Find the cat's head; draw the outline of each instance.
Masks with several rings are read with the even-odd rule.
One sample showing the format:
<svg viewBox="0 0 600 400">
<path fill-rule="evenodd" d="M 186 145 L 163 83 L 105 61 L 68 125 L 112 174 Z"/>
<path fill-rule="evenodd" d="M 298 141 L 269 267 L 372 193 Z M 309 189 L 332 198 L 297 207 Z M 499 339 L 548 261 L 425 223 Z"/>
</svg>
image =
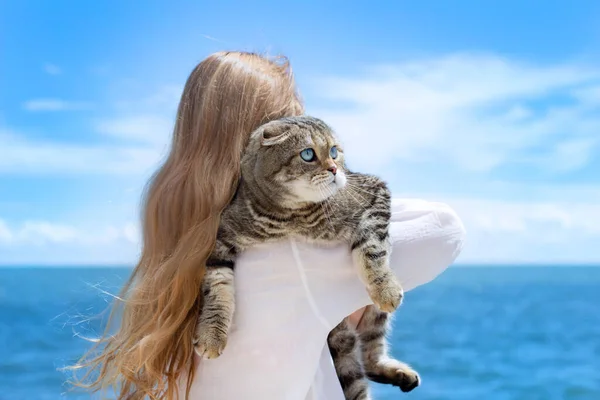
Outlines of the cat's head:
<svg viewBox="0 0 600 400">
<path fill-rule="evenodd" d="M 346 172 L 343 151 L 339 142 L 329 126 L 317 118 L 306 116 L 284 118 L 266 123 L 253 132 L 242 162 L 242 174 L 269 195 L 289 205 L 320 202 L 332 196 L 346 184 Z"/>
</svg>

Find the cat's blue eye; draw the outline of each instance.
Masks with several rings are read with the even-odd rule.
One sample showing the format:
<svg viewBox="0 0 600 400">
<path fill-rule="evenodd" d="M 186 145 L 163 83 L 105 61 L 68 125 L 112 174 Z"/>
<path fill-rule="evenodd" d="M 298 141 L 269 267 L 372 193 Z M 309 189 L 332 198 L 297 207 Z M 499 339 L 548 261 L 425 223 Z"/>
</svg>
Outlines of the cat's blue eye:
<svg viewBox="0 0 600 400">
<path fill-rule="evenodd" d="M 336 146 L 333 146 L 330 150 L 330 155 L 332 159 L 336 159 L 338 156 L 338 150 Z"/>
<path fill-rule="evenodd" d="M 301 151 L 300 155 L 303 160 L 307 162 L 310 162 L 315 160 L 316 158 L 314 150 L 310 148 Z"/>
</svg>

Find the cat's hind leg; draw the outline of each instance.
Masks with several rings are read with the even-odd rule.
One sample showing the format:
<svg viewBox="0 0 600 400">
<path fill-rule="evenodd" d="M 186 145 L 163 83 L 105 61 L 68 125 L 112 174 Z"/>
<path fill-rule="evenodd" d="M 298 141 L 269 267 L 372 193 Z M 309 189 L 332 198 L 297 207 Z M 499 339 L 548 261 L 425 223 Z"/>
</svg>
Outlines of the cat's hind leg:
<svg viewBox="0 0 600 400">
<path fill-rule="evenodd" d="M 402 392 L 409 392 L 416 388 L 420 383 L 420 378 L 418 373 L 405 363 L 392 358 L 388 354 L 386 335 L 389 328 L 390 314 L 380 311 L 374 306 L 367 306 L 365 311 L 357 327 L 357 332 L 360 339 L 360 347 L 363 365 L 366 376 L 371 380 L 378 383 L 389 384 L 399 387 Z"/>
<path fill-rule="evenodd" d="M 369 383 L 366 377 L 361 364 L 358 341 L 358 337 L 354 329 L 350 328 L 345 319 L 331 331 L 328 336 L 328 344 L 338 378 L 340 382 L 346 400 L 371 400 L 369 388 Z"/>
</svg>

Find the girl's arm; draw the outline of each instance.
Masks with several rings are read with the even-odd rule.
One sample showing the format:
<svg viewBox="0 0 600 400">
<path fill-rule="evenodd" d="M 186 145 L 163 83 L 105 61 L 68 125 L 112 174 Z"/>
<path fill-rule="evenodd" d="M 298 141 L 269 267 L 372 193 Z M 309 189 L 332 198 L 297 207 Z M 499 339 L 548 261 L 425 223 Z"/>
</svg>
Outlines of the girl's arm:
<svg viewBox="0 0 600 400">
<path fill-rule="evenodd" d="M 463 224 L 454 211 L 447 204 L 411 199 L 394 199 L 392 203 L 392 221 L 390 227 L 390 235 L 392 247 L 390 262 L 391 267 L 406 292 L 433 280 L 455 261 L 463 246 L 466 234 Z M 367 305 L 372 304 L 364 285 L 354 267 L 350 253 L 344 244 L 331 249 L 315 248 L 309 245 L 297 243 L 299 256 L 295 259 L 307 271 L 308 285 L 318 313 L 333 327 L 345 317 Z M 409 304 L 409 296 L 403 304 Z"/>
</svg>

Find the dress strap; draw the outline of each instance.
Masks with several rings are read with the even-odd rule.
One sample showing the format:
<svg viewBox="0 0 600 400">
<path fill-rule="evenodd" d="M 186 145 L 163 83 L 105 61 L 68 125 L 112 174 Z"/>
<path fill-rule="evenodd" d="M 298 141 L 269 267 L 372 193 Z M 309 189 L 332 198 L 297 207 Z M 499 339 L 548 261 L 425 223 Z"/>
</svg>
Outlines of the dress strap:
<svg viewBox="0 0 600 400">
<path fill-rule="evenodd" d="M 306 295 L 307 300 L 313 312 L 322 325 L 324 325 L 328 333 L 333 328 L 328 322 L 326 318 L 322 314 L 312 294 L 308 281 L 305 270 L 296 241 L 292 238 L 289 239 L 293 256 L 304 288 Z"/>
</svg>

